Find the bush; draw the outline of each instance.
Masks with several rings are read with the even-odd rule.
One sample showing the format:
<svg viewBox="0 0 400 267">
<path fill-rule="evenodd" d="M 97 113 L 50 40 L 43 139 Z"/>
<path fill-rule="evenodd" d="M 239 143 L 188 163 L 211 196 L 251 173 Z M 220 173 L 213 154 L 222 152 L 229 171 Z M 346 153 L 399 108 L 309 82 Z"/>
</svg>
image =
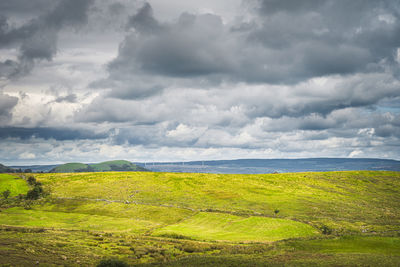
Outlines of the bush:
<svg viewBox="0 0 400 267">
<path fill-rule="evenodd" d="M 99 267 L 129 267 L 129 265 L 121 260 L 117 259 L 104 259 L 100 261 L 100 263 L 96 266 Z"/>
<path fill-rule="evenodd" d="M 23 205 L 25 210 L 31 210 L 32 208 L 31 209 L 31 204 L 32 204 L 30 200 L 29 200 L 23 203 Z"/>
<path fill-rule="evenodd" d="M 322 225 L 320 229 L 321 229 L 322 233 L 322 234 L 327 235 L 333 234 L 332 233 L 332 229 L 331 229 L 327 226 L 326 225 Z"/>
<path fill-rule="evenodd" d="M 7 199 L 10 195 L 11 193 L 9 189 L 8 189 L 4 191 L 3 190 L 2 194 L 5 199 Z"/>
<path fill-rule="evenodd" d="M 279 209 L 275 209 L 274 212 L 275 216 L 276 215 L 281 211 Z"/>
<path fill-rule="evenodd" d="M 43 190 L 41 186 L 42 185 L 35 185 L 35 187 L 27 192 L 27 194 L 26 198 L 29 199 L 34 200 L 38 199 L 41 195 L 43 191 Z"/>
<path fill-rule="evenodd" d="M 27 179 L 28 184 L 32 186 L 34 186 L 34 188 L 28 191 L 26 197 L 27 199 L 34 200 L 39 199 L 43 192 L 42 183 L 37 181 L 34 176 L 29 176 Z"/>
<path fill-rule="evenodd" d="M 28 184 L 31 185 L 35 185 L 36 184 L 36 180 L 34 176 L 29 176 L 27 179 Z"/>
</svg>

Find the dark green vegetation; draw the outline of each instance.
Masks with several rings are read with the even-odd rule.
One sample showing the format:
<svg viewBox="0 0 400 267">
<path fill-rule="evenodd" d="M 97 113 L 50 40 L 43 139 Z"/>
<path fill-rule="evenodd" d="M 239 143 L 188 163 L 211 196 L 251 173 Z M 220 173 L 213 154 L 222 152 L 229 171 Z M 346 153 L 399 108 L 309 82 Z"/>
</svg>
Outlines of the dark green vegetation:
<svg viewBox="0 0 400 267">
<path fill-rule="evenodd" d="M 100 264 L 127 263 L 131 265 L 148 266 L 311 266 L 315 265 L 330 266 L 400 266 L 400 172 L 351 171 L 347 172 L 269 174 L 265 175 L 234 175 L 132 172 L 34 174 L 35 180 L 24 174 L 24 179 L 8 175 L 0 175 L 0 185 L 14 183 L 26 185 L 18 193 L 11 191 L 11 197 L 1 202 L 0 223 L 0 263 L 29 266 L 37 262 L 41 264 L 94 266 Z M 22 200 L 16 196 L 33 190 L 39 184 L 43 191 L 37 200 Z"/>
<path fill-rule="evenodd" d="M 112 161 L 109 161 L 96 164 L 71 163 L 67 163 L 56 167 L 49 171 L 52 173 L 62 173 L 83 172 L 97 172 L 120 171 L 147 171 L 146 169 L 140 166 L 134 164 L 128 161 L 122 160 L 116 160 Z"/>
</svg>

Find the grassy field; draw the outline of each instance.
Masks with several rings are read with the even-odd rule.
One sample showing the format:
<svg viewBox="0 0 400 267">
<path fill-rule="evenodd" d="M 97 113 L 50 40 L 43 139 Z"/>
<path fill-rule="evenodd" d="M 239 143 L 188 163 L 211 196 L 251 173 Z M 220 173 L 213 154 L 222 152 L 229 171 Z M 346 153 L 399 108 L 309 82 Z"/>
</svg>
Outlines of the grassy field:
<svg viewBox="0 0 400 267">
<path fill-rule="evenodd" d="M 111 173 L 42 174 L 36 176 L 52 194 L 53 197 L 63 198 L 67 197 L 72 198 L 103 199 L 152 205 L 160 205 L 184 208 L 200 211 L 205 210 L 230 213 L 236 215 L 253 215 L 275 217 L 274 210 L 279 209 L 278 217 L 300 221 L 318 227 L 325 225 L 338 233 L 363 232 L 379 232 L 391 230 L 397 230 L 400 219 L 400 174 L 395 172 L 373 172 L 365 171 L 361 172 L 294 173 L 290 174 L 243 175 L 196 174 L 174 173 Z"/>
<path fill-rule="evenodd" d="M 315 236 L 319 233 L 316 229 L 306 224 L 290 220 L 264 217 L 243 217 L 219 213 L 207 213 L 201 212 L 182 222 L 161 228 L 154 231 L 153 234 L 157 236 L 176 237 L 190 238 L 200 240 L 256 242 L 268 242 L 290 238 Z"/>
<path fill-rule="evenodd" d="M 9 190 L 10 192 L 10 197 L 12 197 L 16 196 L 20 194 L 26 194 L 27 190 L 29 189 L 27 184 L 24 180 L 19 177 L 7 174 L 0 174 L 0 193 L 5 192 L 3 191 Z"/>
<path fill-rule="evenodd" d="M 224 266 L 339 266 L 375 266 L 379 265 L 400 266 L 400 172 L 351 171 L 343 172 L 270 174 L 260 175 L 234 175 L 134 172 L 34 174 L 36 179 L 42 183 L 45 193 L 41 199 L 33 201 L 13 197 L 1 201 L 0 224 L 0 265 L 5 264 L 29 266 L 33 262 L 46 265 L 95 265 L 103 258 L 117 257 L 132 265 L 201 266 L 219 265 Z M 0 175 L 0 188 L 9 183 L 13 196 L 26 192 L 30 188 L 22 178 L 9 175 Z"/>
</svg>

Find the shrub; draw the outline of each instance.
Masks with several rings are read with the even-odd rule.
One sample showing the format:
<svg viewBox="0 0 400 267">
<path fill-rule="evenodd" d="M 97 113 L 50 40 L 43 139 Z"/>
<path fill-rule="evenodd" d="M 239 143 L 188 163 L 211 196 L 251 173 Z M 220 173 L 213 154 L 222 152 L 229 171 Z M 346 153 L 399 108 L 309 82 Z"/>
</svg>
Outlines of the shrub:
<svg viewBox="0 0 400 267">
<path fill-rule="evenodd" d="M 8 189 L 4 191 L 3 190 L 2 194 L 5 199 L 7 199 L 10 195 L 11 193 L 9 189 Z"/>
<path fill-rule="evenodd" d="M 128 267 L 129 265 L 121 260 L 117 259 L 102 259 L 97 266 L 98 267 Z"/>
<path fill-rule="evenodd" d="M 281 211 L 279 209 L 275 209 L 274 212 L 275 216 L 276 215 Z"/>
<path fill-rule="evenodd" d="M 327 235 L 333 234 L 332 233 L 332 229 L 331 229 L 327 226 L 326 225 L 322 225 L 320 229 L 321 229 L 322 233 L 322 234 Z"/>
<path fill-rule="evenodd" d="M 31 210 L 32 208 L 31 209 L 31 204 L 32 204 L 30 200 L 29 200 L 23 203 L 23 205 L 25 210 Z"/>
<path fill-rule="evenodd" d="M 27 192 L 26 198 L 29 199 L 34 200 L 38 199 L 41 195 L 43 191 L 42 187 L 40 186 L 42 185 L 35 185 L 35 187 Z"/>
<path fill-rule="evenodd" d="M 36 180 L 34 176 L 29 176 L 27 179 L 28 184 L 31 185 L 35 185 L 36 184 Z"/>
</svg>

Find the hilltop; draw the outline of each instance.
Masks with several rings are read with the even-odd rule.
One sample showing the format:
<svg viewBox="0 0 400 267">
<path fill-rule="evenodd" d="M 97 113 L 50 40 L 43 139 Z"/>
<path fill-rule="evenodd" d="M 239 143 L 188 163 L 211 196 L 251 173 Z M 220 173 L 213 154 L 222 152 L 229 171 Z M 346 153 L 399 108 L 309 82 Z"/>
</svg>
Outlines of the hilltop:
<svg viewBox="0 0 400 267">
<path fill-rule="evenodd" d="M 85 172 L 96 172 L 119 171 L 147 171 L 147 169 L 132 163 L 128 161 L 122 160 L 116 160 L 112 161 L 108 161 L 95 164 L 72 163 L 68 163 L 60 165 L 50 170 L 49 172 L 54 173 L 62 173 Z"/>
</svg>

